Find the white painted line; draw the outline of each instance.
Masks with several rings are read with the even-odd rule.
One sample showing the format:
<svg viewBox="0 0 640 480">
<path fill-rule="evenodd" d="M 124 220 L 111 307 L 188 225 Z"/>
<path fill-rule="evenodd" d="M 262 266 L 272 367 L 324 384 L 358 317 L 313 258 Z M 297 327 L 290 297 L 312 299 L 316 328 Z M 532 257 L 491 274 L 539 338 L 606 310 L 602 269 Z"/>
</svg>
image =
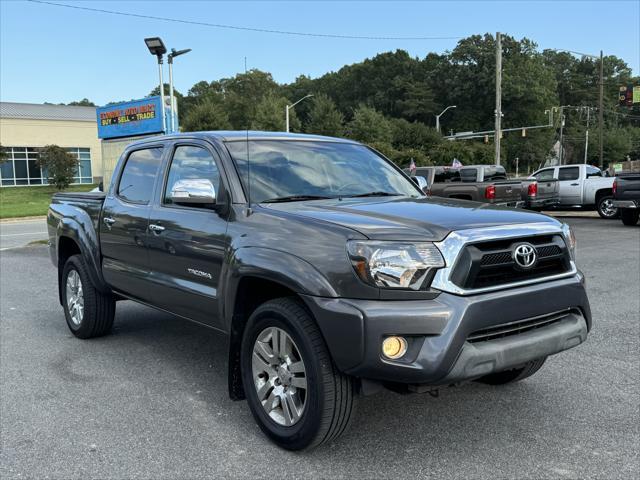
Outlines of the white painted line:
<svg viewBox="0 0 640 480">
<path fill-rule="evenodd" d="M 46 232 L 32 232 L 26 233 L 6 234 L 0 234 L 0 237 L 10 237 L 15 236 L 34 235 L 39 235 L 48 234 L 48 232 L 44 231 Z"/>
</svg>

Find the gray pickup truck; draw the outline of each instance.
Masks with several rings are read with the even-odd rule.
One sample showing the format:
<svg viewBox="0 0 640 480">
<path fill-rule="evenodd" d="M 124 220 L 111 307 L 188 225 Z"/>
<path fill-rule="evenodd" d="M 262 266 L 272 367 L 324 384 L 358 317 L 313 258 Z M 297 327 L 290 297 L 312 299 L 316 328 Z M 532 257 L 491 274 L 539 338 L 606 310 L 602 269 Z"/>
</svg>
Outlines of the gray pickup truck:
<svg viewBox="0 0 640 480">
<path fill-rule="evenodd" d="M 205 132 L 154 137 L 131 144 L 122 154 L 107 192 L 55 194 L 47 216 L 51 259 L 58 270 L 59 299 L 69 330 L 82 340 L 110 332 L 117 302 L 129 299 L 226 334 L 228 354 L 228 389 L 232 400 L 246 399 L 257 425 L 277 444 L 292 451 L 312 447 L 339 437 L 351 420 L 356 396 L 386 388 L 406 392 L 425 392 L 471 380 L 497 385 L 518 381 L 535 373 L 549 356 L 584 343 L 592 323 L 583 274 L 576 268 L 575 239 L 568 225 L 536 213 L 453 199 L 429 198 L 394 164 L 368 147 L 352 141 L 318 136 L 244 132 Z"/>
<path fill-rule="evenodd" d="M 522 196 L 522 183 L 518 180 L 508 180 L 504 167 L 491 165 L 476 165 L 459 168 L 445 167 L 419 167 L 415 173 L 416 177 L 423 176 L 427 182 L 428 188 L 427 193 L 432 196 L 476 201 L 490 204 L 516 207 L 525 205 Z"/>
<path fill-rule="evenodd" d="M 517 179 L 522 182 L 522 187 L 521 191 L 522 195 L 523 207 L 529 209 L 539 211 L 548 208 L 552 208 L 558 206 L 560 202 L 560 185 L 558 180 L 553 178 L 546 178 L 541 176 L 540 178 L 533 177 Z"/>
<path fill-rule="evenodd" d="M 622 172 L 616 177 L 612 185 L 613 197 L 613 206 L 618 209 L 622 221 L 624 225 L 632 226 L 637 224 L 640 217 L 640 172 Z"/>
</svg>

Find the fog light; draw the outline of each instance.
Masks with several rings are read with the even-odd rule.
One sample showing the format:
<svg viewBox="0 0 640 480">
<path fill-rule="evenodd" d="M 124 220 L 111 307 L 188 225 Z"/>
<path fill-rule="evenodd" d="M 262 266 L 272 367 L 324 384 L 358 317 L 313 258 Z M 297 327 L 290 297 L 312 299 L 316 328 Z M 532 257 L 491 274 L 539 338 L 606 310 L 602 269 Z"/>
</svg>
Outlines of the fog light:
<svg viewBox="0 0 640 480">
<path fill-rule="evenodd" d="M 382 351 L 385 357 L 392 359 L 397 359 L 401 357 L 406 353 L 407 349 L 407 341 L 403 337 L 395 336 L 391 336 L 386 338 L 385 338 L 382 344 Z"/>
</svg>

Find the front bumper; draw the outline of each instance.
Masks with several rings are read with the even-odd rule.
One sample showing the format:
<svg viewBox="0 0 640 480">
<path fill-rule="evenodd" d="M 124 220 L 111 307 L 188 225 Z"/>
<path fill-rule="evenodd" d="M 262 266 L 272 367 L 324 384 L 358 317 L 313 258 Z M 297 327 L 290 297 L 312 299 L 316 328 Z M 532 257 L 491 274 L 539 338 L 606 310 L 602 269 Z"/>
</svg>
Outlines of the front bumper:
<svg viewBox="0 0 640 480">
<path fill-rule="evenodd" d="M 620 208 L 624 208 L 635 209 L 640 208 L 640 201 L 630 200 L 613 200 L 612 203 L 614 207 Z"/>
<path fill-rule="evenodd" d="M 584 342 L 591 327 L 591 312 L 584 285 L 584 277 L 580 273 L 568 278 L 511 289 L 475 295 L 461 296 L 443 292 L 432 300 L 403 300 L 395 301 L 321 298 L 308 296 L 303 297 L 318 323 L 334 360 L 339 369 L 350 375 L 375 381 L 427 385 L 446 385 L 519 366 L 531 360 L 560 352 Z M 467 338 L 474 332 L 500 325 L 569 310 L 569 314 L 556 323 L 501 338 L 471 343 Z M 387 335 L 401 335 L 408 339 L 408 350 L 402 359 L 393 361 L 381 357 L 381 342 Z"/>
</svg>

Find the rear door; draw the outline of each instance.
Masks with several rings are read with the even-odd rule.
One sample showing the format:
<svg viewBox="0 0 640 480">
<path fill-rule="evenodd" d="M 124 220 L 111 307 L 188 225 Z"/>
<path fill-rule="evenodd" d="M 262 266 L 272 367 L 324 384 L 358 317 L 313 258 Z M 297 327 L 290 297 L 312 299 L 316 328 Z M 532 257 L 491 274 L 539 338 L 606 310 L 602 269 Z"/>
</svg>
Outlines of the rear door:
<svg viewBox="0 0 640 480">
<path fill-rule="evenodd" d="M 227 237 L 227 212 L 209 207 L 177 205 L 172 203 L 170 193 L 174 182 L 183 179 L 209 179 L 215 187 L 218 199 L 222 200 L 227 190 L 220 159 L 214 149 L 207 143 L 193 140 L 173 143 L 163 183 L 158 184 L 156 198 L 150 214 L 148 243 L 154 294 L 153 303 L 169 311 L 199 322 L 222 328 L 218 312 L 218 292 L 221 269 L 228 242 Z"/>
<path fill-rule="evenodd" d="M 554 175 L 555 168 L 545 168 L 532 176 L 536 178 L 538 186 L 537 198 L 540 199 L 554 198 L 558 195 L 559 185 Z"/>
<path fill-rule="evenodd" d="M 580 205 L 582 202 L 582 185 L 580 181 L 580 166 L 562 166 L 558 168 L 558 178 L 560 187 L 560 205 Z"/>
<path fill-rule="evenodd" d="M 100 244 L 102 255 L 102 268 L 105 279 L 115 290 L 143 300 L 149 300 L 149 260 L 147 250 L 147 229 L 152 197 L 162 161 L 163 151 L 162 144 L 125 152 L 126 157 L 120 174 L 111 188 L 105 200 L 100 220 Z"/>
</svg>

